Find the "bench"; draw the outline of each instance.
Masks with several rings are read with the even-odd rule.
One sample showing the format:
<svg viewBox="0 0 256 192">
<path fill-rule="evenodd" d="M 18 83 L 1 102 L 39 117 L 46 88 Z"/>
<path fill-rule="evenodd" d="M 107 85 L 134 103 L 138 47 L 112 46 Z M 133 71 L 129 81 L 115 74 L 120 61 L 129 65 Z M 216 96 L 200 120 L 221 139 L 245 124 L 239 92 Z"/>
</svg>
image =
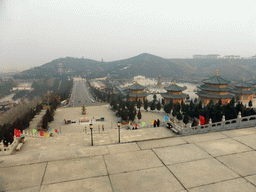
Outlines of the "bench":
<svg viewBox="0 0 256 192">
<path fill-rule="evenodd" d="M 170 129 L 175 133 L 178 134 L 179 132 L 177 129 L 173 128 Z"/>
<path fill-rule="evenodd" d="M 16 151 L 20 151 L 21 147 L 22 149 L 23 143 L 19 143 L 17 147 L 16 146 Z"/>
</svg>

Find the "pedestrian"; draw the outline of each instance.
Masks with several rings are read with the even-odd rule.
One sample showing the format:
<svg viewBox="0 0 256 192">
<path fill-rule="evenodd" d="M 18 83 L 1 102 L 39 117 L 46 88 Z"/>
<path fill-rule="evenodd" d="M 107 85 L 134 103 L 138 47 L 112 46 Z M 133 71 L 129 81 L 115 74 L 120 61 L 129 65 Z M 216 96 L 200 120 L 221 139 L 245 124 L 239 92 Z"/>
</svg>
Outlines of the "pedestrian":
<svg viewBox="0 0 256 192">
<path fill-rule="evenodd" d="M 137 124 L 135 124 L 135 129 L 137 129 Z"/>
<path fill-rule="evenodd" d="M 155 119 L 154 122 L 154 127 L 156 127 L 157 123 Z"/>
<path fill-rule="evenodd" d="M 160 124 L 160 120 L 158 119 L 157 119 L 157 126 L 158 128 Z"/>
</svg>

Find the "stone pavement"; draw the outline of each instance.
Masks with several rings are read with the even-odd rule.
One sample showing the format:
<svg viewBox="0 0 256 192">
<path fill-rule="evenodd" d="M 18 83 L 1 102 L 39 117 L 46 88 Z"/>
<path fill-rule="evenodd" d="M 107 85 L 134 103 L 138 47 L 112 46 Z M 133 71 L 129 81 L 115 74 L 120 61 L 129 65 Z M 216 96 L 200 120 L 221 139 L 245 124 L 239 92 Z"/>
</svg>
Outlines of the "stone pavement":
<svg viewBox="0 0 256 192">
<path fill-rule="evenodd" d="M 27 191 L 31 192 L 68 191 L 130 191 L 134 192 L 139 191 L 178 191 L 183 192 L 187 191 L 191 192 L 204 191 L 235 191 L 239 192 L 256 191 L 256 128 L 243 129 L 184 136 L 169 136 L 169 138 L 160 138 L 160 136 L 156 139 L 136 140 L 120 144 L 111 144 L 96 146 L 85 146 L 77 144 L 66 148 L 62 146 L 53 150 L 48 146 L 49 150 L 30 150 L 26 152 L 25 147 L 14 155 L 0 157 L 0 191 Z M 135 133 L 140 130 L 134 130 Z"/>
</svg>

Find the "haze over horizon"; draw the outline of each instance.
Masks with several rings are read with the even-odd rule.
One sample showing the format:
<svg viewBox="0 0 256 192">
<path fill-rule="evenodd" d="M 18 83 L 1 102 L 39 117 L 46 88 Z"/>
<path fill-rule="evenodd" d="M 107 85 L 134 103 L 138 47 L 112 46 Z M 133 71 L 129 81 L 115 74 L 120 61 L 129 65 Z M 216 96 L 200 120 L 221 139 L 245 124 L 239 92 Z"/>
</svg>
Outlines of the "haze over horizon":
<svg viewBox="0 0 256 192">
<path fill-rule="evenodd" d="M 193 54 L 241 55 L 243 57 L 249 57 L 256 54 L 256 15 L 254 10 L 256 6 L 256 0 L 248 0 L 244 3 L 239 0 L 214 1 L 208 2 L 201 0 L 191 1 L 187 0 L 175 1 L 138 1 L 132 0 L 106 1 L 100 0 L 86 1 L 49 0 L 41 1 L 25 0 L 27 1 L 0 0 L 0 69 L 15 68 L 28 68 L 40 65 L 62 57 L 71 57 L 86 58 L 100 61 L 103 57 L 105 62 L 124 59 L 144 53 L 152 54 L 165 58 L 192 58 Z"/>
</svg>

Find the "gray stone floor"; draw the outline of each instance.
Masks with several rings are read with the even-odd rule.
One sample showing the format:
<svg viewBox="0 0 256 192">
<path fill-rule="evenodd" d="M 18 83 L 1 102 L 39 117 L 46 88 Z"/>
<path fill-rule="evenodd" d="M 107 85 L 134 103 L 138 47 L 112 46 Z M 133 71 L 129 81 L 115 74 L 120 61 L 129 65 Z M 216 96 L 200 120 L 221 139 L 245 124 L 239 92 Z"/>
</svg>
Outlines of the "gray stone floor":
<svg viewBox="0 0 256 192">
<path fill-rule="evenodd" d="M 113 143 L 95 146 L 88 146 L 76 144 L 65 148 L 54 147 L 48 150 L 33 150 L 29 151 L 23 150 L 17 152 L 13 155 L 0 157 L 0 191 L 35 191 L 39 192 L 60 191 L 133 191 L 187 191 L 191 192 L 202 191 L 256 191 L 256 155 L 255 146 L 256 128 L 243 129 L 186 136 L 171 136 L 168 138 L 156 138 L 136 141 L 118 144 Z M 134 130 L 132 134 L 143 135 L 143 131 Z M 30 149 L 39 149 L 40 145 Z M 28 140 L 27 145 L 33 144 Z M 54 142 L 48 144 L 54 144 Z"/>
<path fill-rule="evenodd" d="M 121 144 L 118 144 L 118 131 L 115 127 L 118 120 L 107 106 L 87 107 L 87 116 L 91 119 L 105 116 L 105 131 L 98 134 L 96 123 L 93 135 L 95 146 L 91 146 L 91 137 L 84 130 L 85 125 L 74 124 L 68 125 L 63 125 L 63 118 L 76 120 L 82 117 L 80 108 L 57 109 L 54 122 L 50 123 L 51 128 L 61 129 L 61 134 L 50 138 L 39 139 L 35 138 L 28 138 L 22 149 L 13 155 L 5 156 L 0 156 L 0 191 L 33 192 L 83 191 L 115 192 L 124 191 L 139 192 L 144 191 L 148 192 L 165 191 L 193 192 L 200 191 L 235 191 L 239 192 L 256 191 L 256 127 L 251 128 L 184 136 L 177 136 L 169 130 L 163 127 L 132 130 L 121 129 Z M 143 112 L 143 121 L 149 124 L 154 119 L 163 119 L 163 113 Z M 43 114 L 43 112 L 34 118 L 29 129 L 32 130 Z"/>
</svg>

